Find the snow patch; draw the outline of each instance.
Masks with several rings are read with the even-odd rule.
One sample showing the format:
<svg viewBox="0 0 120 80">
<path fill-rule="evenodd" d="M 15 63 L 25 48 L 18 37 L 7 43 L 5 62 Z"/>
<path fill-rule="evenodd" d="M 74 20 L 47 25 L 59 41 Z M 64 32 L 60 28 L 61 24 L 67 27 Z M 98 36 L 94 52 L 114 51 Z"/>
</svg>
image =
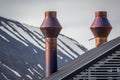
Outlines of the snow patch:
<svg viewBox="0 0 120 80">
<path fill-rule="evenodd" d="M 65 59 L 65 62 L 67 62 L 69 61 Z"/>
<path fill-rule="evenodd" d="M 14 31 L 13 30 L 10 26 L 8 26 L 5 22 L 1 21 L 2 24 L 8 28 L 8 31 L 6 28 L 2 27 L 0 28 L 7 33 L 9 35 L 18 41 L 22 43 L 26 46 L 28 47 L 29 45 L 24 42 L 22 37 L 17 33 Z M 17 37 L 18 35 L 19 37 L 20 38 Z M 17 27 L 17 26 L 16 25 L 16 27 Z M 22 33 L 22 32 L 21 31 L 21 33 Z M 17 35 L 17 36 L 16 37 L 16 35 Z M 22 39 L 22 40 L 21 41 L 21 39 Z"/>
<path fill-rule="evenodd" d="M 66 39 L 63 38 L 62 41 L 65 41 L 65 43 L 66 45 L 63 44 L 61 41 L 59 41 L 60 45 L 62 45 L 63 48 L 67 51 L 69 54 L 67 54 L 67 55 L 71 54 L 74 57 L 77 58 L 77 55 L 73 53 L 66 45 L 71 46 L 69 44 L 71 44 L 72 43 L 66 44 L 67 42 L 70 42 L 70 41 L 66 41 Z M 73 44 L 72 46 L 74 46 Z M 64 39 L 64 40 L 63 40 Z"/>
<path fill-rule="evenodd" d="M 26 74 L 26 75 L 30 80 L 34 80 L 33 79 L 30 75 Z"/>
<path fill-rule="evenodd" d="M 64 54 L 73 60 L 74 58 L 72 56 L 65 52 L 66 51 L 59 47 L 57 48 Z M 63 48 L 64 48 L 64 47 L 63 46 Z"/>
<path fill-rule="evenodd" d="M 9 40 L 0 34 L 0 38 L 1 37 L 8 42 L 11 42 Z"/>
<path fill-rule="evenodd" d="M 39 64 L 36 65 L 43 70 L 45 69 Z"/>
<path fill-rule="evenodd" d="M 41 55 L 41 50 L 45 51 L 45 40 L 39 28 L 36 28 L 32 26 L 24 24 L 22 24 L 18 22 L 18 23 L 7 20 L 6 21 L 4 20 L 2 21 L 1 19 L 2 26 L 0 26 L 0 30 L 1 30 L 8 34 L 8 36 L 10 36 L 15 39 L 22 44 L 26 46 L 31 49 L 32 49 L 32 53 L 36 54 L 36 56 L 39 52 Z M 81 48 L 78 45 L 80 44 L 70 38 L 63 35 L 59 35 L 58 44 L 58 49 L 61 54 L 60 56 L 58 53 L 57 57 L 58 57 L 60 61 L 68 62 L 71 60 L 69 59 L 74 59 L 76 58 L 83 53 Z M 32 79 L 32 77 L 36 76 L 37 74 L 39 79 L 40 79 L 45 75 L 39 71 L 40 69 L 44 71 L 44 66 L 40 64 L 42 64 L 43 63 L 36 64 L 35 63 L 33 67 L 29 65 L 27 65 L 31 63 L 31 61 L 29 62 L 25 61 L 25 66 L 29 66 L 31 67 L 29 68 L 26 67 L 27 71 L 30 74 L 26 76 L 30 78 L 28 79 Z M 16 75 L 20 77 L 23 75 L 21 75 L 16 71 L 7 66 L 8 70 L 11 70 L 11 72 L 14 72 L 12 73 Z M 7 41 L 10 41 L 10 39 L 5 36 L 2 33 L 0 36 L 1 39 L 1 37 Z M 2 62 L 0 62 L 1 66 L 2 64 Z M 66 55 L 67 57 L 65 60 Z M 60 63 L 61 65 L 63 64 L 61 63 Z M 40 50 L 37 49 L 39 48 Z M 81 44 L 80 46 L 82 46 Z M 22 80 L 24 80 L 23 78 Z"/>
<path fill-rule="evenodd" d="M 36 70 L 33 68 L 33 72 L 34 71 L 41 76 L 43 75 L 41 74 Z"/>
<path fill-rule="evenodd" d="M 28 62 L 25 62 L 25 64 L 28 64 Z"/>
<path fill-rule="evenodd" d="M 4 68 L 5 67 L 14 73 L 16 76 L 21 77 L 21 75 L 16 71 L 7 66 L 8 65 L 3 64 Z"/>
<path fill-rule="evenodd" d="M 35 53 L 38 53 L 36 49 L 33 49 Z"/>
<path fill-rule="evenodd" d="M 7 80 L 11 80 L 9 79 L 8 79 L 6 75 L 3 73 L 0 74 Z"/>
<path fill-rule="evenodd" d="M 33 76 L 34 74 L 30 68 L 27 69 Z"/>
<path fill-rule="evenodd" d="M 56 56 L 59 57 L 61 59 L 62 59 L 64 58 L 59 55 Z"/>
<path fill-rule="evenodd" d="M 41 77 L 39 75 L 38 78 L 39 79 L 41 80 Z"/>
</svg>

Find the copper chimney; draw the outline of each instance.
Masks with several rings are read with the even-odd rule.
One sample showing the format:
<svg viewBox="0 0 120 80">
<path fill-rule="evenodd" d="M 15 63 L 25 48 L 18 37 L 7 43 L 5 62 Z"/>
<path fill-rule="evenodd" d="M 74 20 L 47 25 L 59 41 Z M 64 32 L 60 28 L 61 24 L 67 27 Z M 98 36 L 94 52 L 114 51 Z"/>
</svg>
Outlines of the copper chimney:
<svg viewBox="0 0 120 80">
<path fill-rule="evenodd" d="M 96 47 L 97 47 L 106 42 L 107 42 L 107 38 L 112 28 L 110 23 L 109 22 L 107 18 L 107 12 L 105 11 L 96 11 L 95 14 L 95 19 L 90 28 L 92 32 L 95 37 L 96 43 Z"/>
<path fill-rule="evenodd" d="M 62 28 L 56 17 L 56 11 L 46 11 L 45 14 L 45 18 L 40 28 L 42 32 L 45 37 L 46 51 L 46 77 L 47 77 L 53 73 L 57 71 L 57 38 Z"/>
</svg>

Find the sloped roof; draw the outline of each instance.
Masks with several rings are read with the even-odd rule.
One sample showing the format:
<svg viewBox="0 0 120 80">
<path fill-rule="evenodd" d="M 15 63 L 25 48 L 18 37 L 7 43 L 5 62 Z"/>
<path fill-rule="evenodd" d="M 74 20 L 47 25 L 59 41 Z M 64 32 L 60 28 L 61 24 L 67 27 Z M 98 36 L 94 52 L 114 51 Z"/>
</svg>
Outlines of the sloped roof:
<svg viewBox="0 0 120 80">
<path fill-rule="evenodd" d="M 112 40 L 102 45 L 97 48 L 95 48 L 87 52 L 71 62 L 62 67 L 63 68 L 58 69 L 58 71 L 54 73 L 50 76 L 46 78 L 42 79 L 45 80 L 68 80 L 75 75 L 84 69 L 88 68 L 90 66 L 99 60 L 100 60 L 105 57 L 109 55 L 109 54 L 113 54 L 111 53 L 115 51 L 119 48 L 120 48 L 120 37 L 117 38 Z"/>
</svg>

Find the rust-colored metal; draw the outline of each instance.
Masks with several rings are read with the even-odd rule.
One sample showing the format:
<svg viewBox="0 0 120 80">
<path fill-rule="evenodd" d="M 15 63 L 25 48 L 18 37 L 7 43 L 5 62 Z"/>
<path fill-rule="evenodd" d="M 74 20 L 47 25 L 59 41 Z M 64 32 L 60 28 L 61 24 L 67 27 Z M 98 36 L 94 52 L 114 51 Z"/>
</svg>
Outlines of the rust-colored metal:
<svg viewBox="0 0 120 80">
<path fill-rule="evenodd" d="M 46 49 L 46 77 L 50 76 L 51 74 L 57 71 L 57 38 L 62 28 L 56 17 L 56 11 L 46 11 L 45 14 L 45 18 L 40 28 L 42 32 L 45 37 Z"/>
<path fill-rule="evenodd" d="M 107 42 L 107 38 L 105 37 L 96 37 L 95 41 L 96 39 L 96 47 L 97 47 L 106 42 Z"/>
<path fill-rule="evenodd" d="M 93 23 L 90 28 L 95 37 L 96 41 L 96 47 L 97 47 L 106 42 L 107 42 L 107 38 L 112 28 L 110 23 L 109 22 L 107 18 L 107 12 L 105 11 L 96 11 L 95 14 L 95 19 Z"/>
</svg>

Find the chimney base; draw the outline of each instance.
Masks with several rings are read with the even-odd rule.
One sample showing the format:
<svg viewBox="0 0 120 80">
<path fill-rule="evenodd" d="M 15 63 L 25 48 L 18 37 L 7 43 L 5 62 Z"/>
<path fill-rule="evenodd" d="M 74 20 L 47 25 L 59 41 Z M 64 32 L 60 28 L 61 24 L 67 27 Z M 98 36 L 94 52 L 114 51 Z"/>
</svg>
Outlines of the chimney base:
<svg viewBox="0 0 120 80">
<path fill-rule="evenodd" d="M 96 47 L 98 47 L 102 44 L 106 42 L 107 42 L 107 38 L 105 37 L 97 37 L 96 39 L 95 37 L 96 43 Z"/>
</svg>

